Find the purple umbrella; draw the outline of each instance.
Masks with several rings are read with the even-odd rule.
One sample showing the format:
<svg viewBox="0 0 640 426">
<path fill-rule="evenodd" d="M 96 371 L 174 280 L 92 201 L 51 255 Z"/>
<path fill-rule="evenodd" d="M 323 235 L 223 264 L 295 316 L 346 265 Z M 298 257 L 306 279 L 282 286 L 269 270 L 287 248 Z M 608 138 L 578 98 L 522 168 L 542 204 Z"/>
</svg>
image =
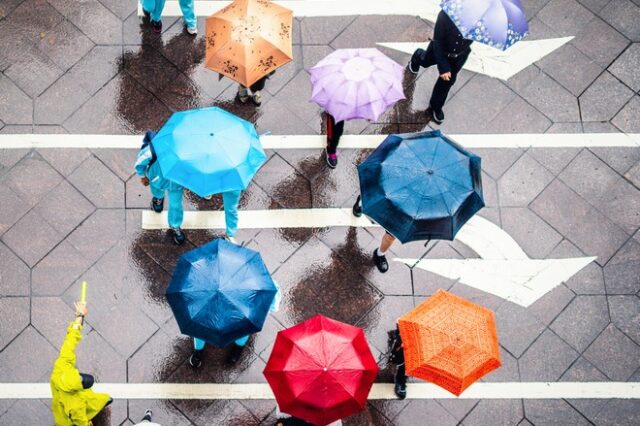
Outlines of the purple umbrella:
<svg viewBox="0 0 640 426">
<path fill-rule="evenodd" d="M 464 38 L 476 41 L 499 49 L 505 50 L 527 35 L 528 26 L 524 10 L 520 0 L 443 0 L 441 6 L 445 13 L 449 16 L 461 33 Z"/>
<path fill-rule="evenodd" d="M 366 49 L 340 49 L 330 54 L 310 69 L 312 86 L 313 86 L 311 99 L 323 108 L 334 117 L 336 122 L 349 119 L 360 118 L 375 121 L 382 113 L 399 100 L 405 99 L 402 86 L 404 68 L 374 48 Z"/>
</svg>

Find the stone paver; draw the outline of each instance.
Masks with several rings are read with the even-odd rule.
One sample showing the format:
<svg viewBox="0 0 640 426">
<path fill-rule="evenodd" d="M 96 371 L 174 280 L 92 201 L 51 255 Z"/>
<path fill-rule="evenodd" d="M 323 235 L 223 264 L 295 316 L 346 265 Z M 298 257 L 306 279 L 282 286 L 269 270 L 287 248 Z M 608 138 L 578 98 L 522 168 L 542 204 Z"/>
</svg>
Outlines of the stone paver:
<svg viewBox="0 0 640 426">
<path fill-rule="evenodd" d="M 640 77 L 636 72 L 640 65 L 640 43 L 632 43 L 609 68 L 609 71 L 634 91 L 640 91 Z"/>
<path fill-rule="evenodd" d="M 630 338 L 625 335 L 613 325 L 609 325 L 584 353 L 585 358 L 589 361 L 612 380 L 621 381 L 625 381 L 629 379 L 636 369 L 640 367 L 640 348 Z"/>
</svg>

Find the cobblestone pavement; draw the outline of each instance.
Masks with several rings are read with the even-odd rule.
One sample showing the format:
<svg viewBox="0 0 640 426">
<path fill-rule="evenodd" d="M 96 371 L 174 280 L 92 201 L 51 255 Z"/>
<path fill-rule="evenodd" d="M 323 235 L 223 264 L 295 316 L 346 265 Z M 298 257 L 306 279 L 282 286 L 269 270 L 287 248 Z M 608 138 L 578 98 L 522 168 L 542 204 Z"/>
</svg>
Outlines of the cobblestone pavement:
<svg viewBox="0 0 640 426">
<path fill-rule="evenodd" d="M 150 198 L 132 171 L 135 149 L 4 149 L 0 146 L 0 382 L 46 382 L 82 279 L 90 282 L 90 314 L 77 358 L 81 370 L 93 372 L 99 382 L 263 383 L 262 372 L 276 332 L 318 313 L 363 327 L 376 356 L 386 347 L 386 331 L 397 317 L 441 287 L 495 310 L 504 367 L 484 378 L 487 382 L 640 381 L 640 148 L 489 148 L 473 150 L 482 157 L 486 208 L 479 214 L 507 231 L 532 259 L 598 256 L 594 262 L 526 308 L 457 282 L 394 261 L 388 274 L 378 274 L 369 257 L 382 235 L 378 229 L 350 228 L 240 230 L 237 238 L 260 252 L 285 293 L 283 306 L 252 339 L 237 367 L 226 366 L 224 349 L 207 348 L 202 370 L 189 368 L 190 341 L 180 334 L 163 295 L 179 255 L 221 234 L 206 230 L 188 230 L 186 245 L 176 249 L 165 232 L 140 229 L 142 212 Z M 353 16 L 295 19 L 294 60 L 269 79 L 262 108 L 235 103 L 235 84 L 204 69 L 204 19 L 199 19 L 200 34 L 195 39 L 184 33 L 181 19 L 165 18 L 161 37 L 141 26 L 132 0 L 0 0 L 0 133 L 136 134 L 160 127 L 173 111 L 216 104 L 255 123 L 259 132 L 278 134 L 320 134 L 320 109 L 308 101 L 310 86 L 307 69 L 336 47 L 372 47 L 376 41 L 420 41 L 429 36 L 433 25 L 414 16 Z M 463 71 L 444 110 L 448 119 L 441 129 L 451 133 L 640 132 L 640 2 L 636 0 L 525 0 L 531 31 L 530 40 L 575 35 L 573 40 L 505 82 Z M 365 412 L 345 420 L 346 425 L 440 425 L 640 424 L 639 400 L 409 400 L 369 402 Z M 366 150 L 344 149 L 337 170 L 327 169 L 321 152 L 313 150 L 275 150 L 242 197 L 242 209 L 349 207 L 358 191 L 355 166 L 367 156 Z M 273 421 L 274 401 L 133 401 L 118 400 L 98 424 L 132 424 L 150 406 L 161 424 L 253 425 Z M 431 69 L 404 80 L 407 97 L 377 123 L 347 122 L 346 133 L 381 134 L 421 130 L 427 126 L 424 112 L 436 73 Z M 48 400 L 0 400 L 0 425 L 51 424 Z M 416 242 L 391 248 L 397 257 L 459 259 L 479 257 L 461 242 L 439 242 L 431 247 Z M 221 200 L 205 201 L 190 195 L 184 203 L 187 210 L 221 209 Z M 381 49 L 403 64 L 409 56 Z M 385 368 L 377 381 L 392 381 Z"/>
</svg>

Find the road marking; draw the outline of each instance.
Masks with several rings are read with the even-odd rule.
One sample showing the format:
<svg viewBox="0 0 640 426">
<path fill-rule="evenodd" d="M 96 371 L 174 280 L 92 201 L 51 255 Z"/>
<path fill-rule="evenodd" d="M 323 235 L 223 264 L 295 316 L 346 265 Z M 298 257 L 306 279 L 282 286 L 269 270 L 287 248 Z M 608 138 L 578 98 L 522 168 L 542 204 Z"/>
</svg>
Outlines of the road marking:
<svg viewBox="0 0 640 426">
<path fill-rule="evenodd" d="M 567 37 L 518 42 L 506 51 L 502 51 L 480 43 L 474 43 L 470 56 L 464 65 L 464 69 L 489 76 L 501 79 L 505 81 L 530 65 L 572 40 L 573 36 Z M 427 49 L 429 41 L 423 42 L 379 42 L 378 45 L 408 54 L 412 54 L 417 48 Z"/>
<path fill-rule="evenodd" d="M 479 216 L 474 216 L 457 234 L 456 239 L 478 253 L 481 259 L 394 259 L 411 267 L 415 266 L 505 299 L 522 306 L 527 307 L 578 272 L 597 257 L 587 257 L 556 259 L 530 259 L 513 238 L 498 226 Z M 239 229 L 247 229 L 318 228 L 347 226 L 362 227 L 379 227 L 364 216 L 359 218 L 354 217 L 349 208 L 318 209 L 242 210 L 239 213 Z M 184 214 L 183 229 L 225 229 L 224 211 L 189 211 Z M 167 211 L 160 214 L 145 210 L 142 215 L 142 229 L 168 229 Z"/>
<path fill-rule="evenodd" d="M 507 382 L 493 383 L 479 382 L 472 385 L 458 397 L 433 384 L 427 383 L 408 383 L 407 399 L 640 399 L 640 383 L 636 382 Z M 115 399 L 162 399 L 233 400 L 273 400 L 274 396 L 268 384 L 264 383 L 248 384 L 223 384 L 153 383 L 98 383 L 92 388 L 97 392 L 107 393 Z M 49 383 L 0 383 L 0 399 L 46 399 L 51 398 Z M 394 400 L 398 398 L 394 395 L 393 384 L 375 383 L 367 399 L 374 400 Z"/>
<path fill-rule="evenodd" d="M 558 148 L 577 147 L 640 147 L 640 133 L 579 133 L 575 134 L 454 134 L 448 136 L 466 148 Z M 29 149 L 33 148 L 44 149 L 62 148 L 115 149 L 138 149 L 141 145 L 143 135 L 43 134 L 1 134 L 0 139 L 0 149 Z M 264 149 L 323 149 L 326 145 L 326 135 L 263 135 L 260 140 Z M 374 149 L 385 139 L 386 135 L 343 135 L 340 141 L 340 149 Z"/>
</svg>

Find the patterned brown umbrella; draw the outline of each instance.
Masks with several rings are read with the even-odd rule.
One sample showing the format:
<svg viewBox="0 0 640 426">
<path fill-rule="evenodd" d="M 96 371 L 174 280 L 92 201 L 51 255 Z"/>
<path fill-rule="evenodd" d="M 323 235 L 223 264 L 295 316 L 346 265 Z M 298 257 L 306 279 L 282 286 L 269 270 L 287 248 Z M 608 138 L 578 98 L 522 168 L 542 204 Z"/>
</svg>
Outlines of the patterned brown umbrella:
<svg viewBox="0 0 640 426">
<path fill-rule="evenodd" d="M 292 42 L 291 35 L 293 12 L 268 0 L 235 0 L 235 1 L 206 19 L 206 67 L 226 76 L 247 87 L 254 83 L 264 76 L 292 60 Z"/>
</svg>

